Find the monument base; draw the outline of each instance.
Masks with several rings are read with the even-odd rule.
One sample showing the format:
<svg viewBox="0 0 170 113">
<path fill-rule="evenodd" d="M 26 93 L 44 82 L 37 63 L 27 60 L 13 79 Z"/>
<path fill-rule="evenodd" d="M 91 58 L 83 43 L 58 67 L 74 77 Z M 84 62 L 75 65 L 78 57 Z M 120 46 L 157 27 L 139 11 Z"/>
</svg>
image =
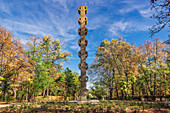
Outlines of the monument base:
<svg viewBox="0 0 170 113">
<path fill-rule="evenodd" d="M 87 101 L 75 100 L 71 100 L 73 101 L 68 101 L 66 102 L 71 103 L 84 104 L 99 104 L 101 102 L 98 100 L 91 100 Z"/>
</svg>

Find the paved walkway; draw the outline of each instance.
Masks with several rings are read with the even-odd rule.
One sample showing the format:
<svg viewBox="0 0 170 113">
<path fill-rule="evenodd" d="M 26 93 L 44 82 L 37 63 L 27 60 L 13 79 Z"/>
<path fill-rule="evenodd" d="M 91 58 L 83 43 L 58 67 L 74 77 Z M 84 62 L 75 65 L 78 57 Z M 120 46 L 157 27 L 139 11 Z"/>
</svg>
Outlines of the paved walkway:
<svg viewBox="0 0 170 113">
<path fill-rule="evenodd" d="M 13 104 L 2 104 L 4 105 L 0 105 L 0 108 L 5 107 L 12 105 Z"/>
<path fill-rule="evenodd" d="M 167 104 L 170 108 L 170 101 L 165 101 L 159 102 L 161 101 L 156 102 L 144 101 L 128 101 L 114 100 L 110 100 L 111 102 L 114 101 L 126 102 L 130 102 L 141 103 L 141 102 L 150 104 L 154 104 L 161 103 L 159 104 L 163 103 L 161 104 Z M 13 105 L 21 105 L 21 103 L 16 104 L 18 103 L 14 104 L 6 104 L 0 105 L 0 108 L 7 107 Z"/>
<path fill-rule="evenodd" d="M 110 100 L 111 102 L 115 101 L 116 103 L 116 101 L 121 102 L 130 102 L 128 103 L 133 102 L 138 103 L 142 103 L 155 104 L 167 104 L 170 108 L 170 101 L 129 101 L 115 100 Z"/>
<path fill-rule="evenodd" d="M 0 108 L 12 106 L 10 105 L 17 105 L 17 106 L 22 104 L 20 103 L 16 104 L 18 103 L 14 104 L 4 104 L 0 105 Z"/>
</svg>

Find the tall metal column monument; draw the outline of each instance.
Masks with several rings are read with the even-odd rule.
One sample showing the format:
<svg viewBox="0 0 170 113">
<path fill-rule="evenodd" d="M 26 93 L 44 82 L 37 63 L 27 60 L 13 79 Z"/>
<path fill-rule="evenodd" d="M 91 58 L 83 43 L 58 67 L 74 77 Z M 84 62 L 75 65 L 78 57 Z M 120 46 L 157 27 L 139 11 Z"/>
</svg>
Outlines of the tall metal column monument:
<svg viewBox="0 0 170 113">
<path fill-rule="evenodd" d="M 78 43 L 81 48 L 81 49 L 78 53 L 79 57 L 81 58 L 81 62 L 78 66 L 81 71 L 81 76 L 79 76 L 79 80 L 81 83 L 81 94 L 80 92 L 81 97 L 81 101 L 85 101 L 87 100 L 88 90 L 86 88 L 86 83 L 88 80 L 88 76 L 86 76 L 86 71 L 88 68 L 88 64 L 86 63 L 86 59 L 88 56 L 88 52 L 86 50 L 86 46 L 88 45 L 88 41 L 85 36 L 87 35 L 88 30 L 85 26 L 87 23 L 87 17 L 84 15 L 87 14 L 87 6 L 80 6 L 78 7 L 78 11 L 80 15 L 79 19 L 78 17 L 78 22 L 80 26 L 80 29 L 79 27 L 78 32 L 81 37 L 78 41 Z"/>
</svg>

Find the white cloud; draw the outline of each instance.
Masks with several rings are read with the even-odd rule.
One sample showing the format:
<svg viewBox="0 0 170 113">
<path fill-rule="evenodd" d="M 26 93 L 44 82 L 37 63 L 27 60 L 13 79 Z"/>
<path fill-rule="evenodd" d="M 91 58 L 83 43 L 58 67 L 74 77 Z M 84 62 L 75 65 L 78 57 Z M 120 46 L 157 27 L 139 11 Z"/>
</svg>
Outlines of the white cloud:
<svg viewBox="0 0 170 113">
<path fill-rule="evenodd" d="M 9 14 L 10 14 L 10 12 L 9 7 L 5 7 L 7 6 L 2 2 L 1 1 L 0 6 L 1 10 L 6 13 Z"/>
<path fill-rule="evenodd" d="M 109 17 L 107 16 L 100 15 L 96 16 L 92 16 L 94 17 L 92 18 L 88 21 L 89 23 L 88 24 L 88 28 L 89 30 L 93 30 L 101 27 L 104 25 L 105 25 L 107 24 L 105 23 L 109 21 Z"/>
<path fill-rule="evenodd" d="M 46 2 L 53 2 L 53 5 L 57 3 L 59 4 L 55 6 L 57 6 L 61 5 L 63 9 L 64 7 L 64 11 L 67 13 L 69 13 L 70 9 L 69 11 L 69 7 L 73 5 L 73 1 L 71 0 L 43 0 Z M 75 1 L 74 0 L 74 2 L 75 2 Z"/>
<path fill-rule="evenodd" d="M 124 32 L 131 27 L 131 24 L 128 22 L 116 21 L 118 22 L 114 22 L 110 27 L 109 30 L 112 34 L 112 35 L 116 36 L 120 36 L 123 34 L 120 32 Z"/>
<path fill-rule="evenodd" d="M 38 27 L 34 25 L 23 23 L 18 22 L 6 19 L 1 19 L 0 17 L 0 21 L 3 23 L 4 23 L 2 27 L 5 26 L 5 28 L 6 28 L 11 31 L 14 30 L 16 30 L 13 32 L 18 32 L 30 34 L 37 35 L 43 34 L 41 35 L 46 35 L 45 31 L 46 30 L 40 27 Z"/>
<path fill-rule="evenodd" d="M 145 18 L 149 18 L 153 12 L 151 11 L 151 7 L 149 1 L 143 1 L 142 3 L 138 1 L 134 0 L 124 0 L 126 1 L 121 1 L 119 2 L 127 5 L 123 5 L 126 7 L 124 7 L 119 10 L 119 13 L 124 14 L 128 13 L 134 10 L 138 10 L 141 15 Z"/>
<path fill-rule="evenodd" d="M 139 10 L 140 13 L 143 17 L 148 18 L 153 14 L 153 11 L 149 8 L 147 9 L 143 9 Z"/>
<path fill-rule="evenodd" d="M 143 31 L 149 30 L 147 29 L 151 26 L 138 22 L 132 21 L 124 21 L 126 22 L 122 21 L 116 21 L 118 22 L 114 22 L 110 27 L 109 30 L 112 34 L 114 36 L 120 36 L 124 35 L 128 32 L 132 32 Z"/>
<path fill-rule="evenodd" d="M 120 5 L 119 3 L 124 2 L 125 6 L 125 7 L 115 10 L 118 10 L 117 14 L 122 13 L 126 13 L 130 12 L 135 9 L 139 10 L 142 16 L 147 17 L 149 12 L 149 9 L 147 9 L 145 4 L 142 4 L 144 5 L 138 3 L 134 0 L 121 0 L 123 1 L 115 0 L 88 0 L 84 1 L 74 0 L 43 0 L 46 2 L 32 2 L 31 5 L 32 11 L 26 11 L 24 5 L 30 6 L 29 2 L 20 2 L 19 7 L 16 7 L 16 11 L 18 11 L 21 13 L 18 17 L 14 15 L 9 15 L 9 19 L 0 19 L 0 24 L 5 27 L 12 31 L 12 29 L 17 36 L 18 37 L 27 38 L 27 35 L 23 35 L 24 33 L 32 35 L 45 35 L 50 34 L 55 38 L 59 38 L 62 42 L 67 44 L 66 47 L 76 50 L 79 49 L 79 46 L 73 43 L 77 43 L 79 35 L 78 36 L 77 30 L 79 27 L 77 20 L 78 16 L 77 9 L 76 7 L 83 4 L 88 6 L 88 14 L 87 16 L 89 20 L 88 21 L 87 27 L 89 30 L 93 30 L 108 27 L 109 31 L 110 32 L 114 35 L 119 36 L 126 33 L 130 31 L 147 30 L 147 24 L 141 25 L 143 24 L 139 22 L 125 21 L 119 21 L 118 18 L 124 18 L 121 16 L 123 15 L 117 16 L 115 19 L 112 14 L 116 14 L 111 12 L 113 9 Z M 0 9 L 9 14 L 12 14 L 13 9 L 10 9 L 15 6 L 10 5 L 11 7 L 4 7 L 7 5 L 2 2 Z M 10 16 L 14 17 L 16 18 L 10 18 Z M 100 14 L 100 11 L 104 11 L 102 12 Z M 25 15 L 29 15 L 30 16 L 25 16 Z"/>
<path fill-rule="evenodd" d="M 63 10 L 62 9 L 67 9 L 67 5 L 66 1 L 64 2 L 57 0 L 55 1 L 60 3 L 56 3 L 51 4 L 51 3 L 47 5 L 49 7 L 44 7 L 44 4 L 40 3 L 39 6 L 39 7 L 43 7 L 43 10 L 29 12 L 25 12 L 23 8 L 19 7 L 23 10 L 20 10 L 21 15 L 25 15 L 25 13 L 27 13 L 28 17 L 21 16 L 20 19 L 13 18 L 5 19 L 0 18 L 0 24 L 8 30 L 13 31 L 17 38 L 18 37 L 26 38 L 30 35 L 34 35 L 39 36 L 50 34 L 56 38 L 59 38 L 64 43 L 75 40 L 76 36 L 78 35 L 77 33 L 77 29 L 75 29 L 77 26 L 77 20 L 75 25 L 75 21 L 72 15 L 70 15 L 68 11 L 64 13 Z M 13 9 L 7 10 L 8 8 L 7 6 L 5 10 L 5 8 L 1 7 L 0 9 L 4 11 L 5 13 L 6 9 L 10 15 L 12 10 Z M 59 6 L 61 5 L 64 7 L 61 9 L 61 7 L 53 7 L 54 5 L 55 4 L 55 6 Z M 28 5 L 27 1 L 22 4 L 23 7 L 26 3 Z M 3 6 L 5 6 L 5 4 L 0 4 Z"/>
<path fill-rule="evenodd" d="M 70 47 L 70 48 L 76 51 L 79 51 L 80 49 L 81 48 L 77 45 L 68 46 Z"/>
<path fill-rule="evenodd" d="M 129 22 L 125 22 L 117 21 L 119 22 L 115 22 L 114 25 L 116 28 L 122 30 L 120 31 L 125 31 L 123 30 L 127 29 L 128 25 L 130 28 L 130 23 Z"/>
</svg>

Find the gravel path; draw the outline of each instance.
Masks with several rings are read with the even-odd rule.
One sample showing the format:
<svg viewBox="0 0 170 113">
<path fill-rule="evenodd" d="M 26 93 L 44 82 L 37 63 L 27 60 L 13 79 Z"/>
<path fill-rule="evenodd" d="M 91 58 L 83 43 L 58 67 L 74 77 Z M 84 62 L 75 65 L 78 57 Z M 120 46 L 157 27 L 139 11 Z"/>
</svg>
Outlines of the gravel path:
<svg viewBox="0 0 170 113">
<path fill-rule="evenodd" d="M 0 105 L 0 108 L 7 107 L 13 105 L 22 105 L 19 103 L 17 104 L 6 104 Z"/>
<path fill-rule="evenodd" d="M 113 101 L 117 102 L 116 101 L 123 102 L 127 102 L 131 103 L 130 102 L 140 103 L 144 102 L 142 103 L 153 104 L 167 104 L 170 108 L 170 101 L 129 101 L 115 100 L 110 100 L 112 102 Z"/>
<path fill-rule="evenodd" d="M 7 107 L 13 104 L 2 104 L 4 105 L 0 105 L 0 108 L 5 107 Z"/>
</svg>

